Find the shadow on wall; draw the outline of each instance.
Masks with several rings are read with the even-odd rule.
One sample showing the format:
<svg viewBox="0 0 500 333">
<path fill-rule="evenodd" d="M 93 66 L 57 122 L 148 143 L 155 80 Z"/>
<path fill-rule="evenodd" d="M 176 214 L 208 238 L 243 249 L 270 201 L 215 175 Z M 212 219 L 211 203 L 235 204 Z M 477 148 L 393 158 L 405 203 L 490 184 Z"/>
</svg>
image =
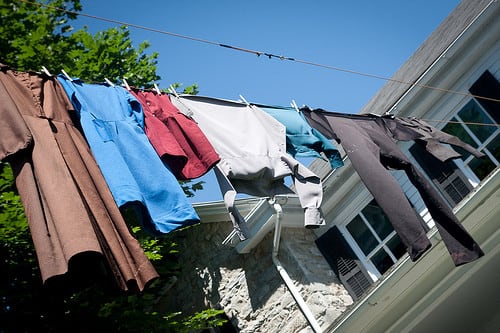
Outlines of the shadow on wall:
<svg viewBox="0 0 500 333">
<path fill-rule="evenodd" d="M 160 300 L 161 310 L 170 312 L 181 311 L 186 315 L 209 308 L 223 308 L 235 327 L 238 327 L 238 320 L 248 322 L 254 321 L 257 316 L 268 316 L 260 311 L 270 302 L 283 307 L 295 304 L 272 261 L 273 232 L 269 233 L 256 248 L 247 254 L 238 254 L 234 248 L 221 243 L 233 228 L 230 222 L 202 224 L 176 232 L 176 242 L 178 243 L 180 271 L 177 281 L 164 298 Z M 304 286 L 315 284 L 330 285 L 339 283 L 333 272 L 327 273 L 323 266 L 312 263 L 313 268 L 304 268 L 311 257 L 301 259 L 300 255 L 308 256 L 307 251 L 318 251 L 313 239 L 296 240 L 311 232 L 304 229 L 297 229 L 282 232 L 282 249 L 280 257 L 291 278 Z M 305 251 L 291 253 L 295 247 L 304 247 Z M 288 241 L 293 238 L 293 242 Z"/>
<path fill-rule="evenodd" d="M 252 309 L 256 309 L 282 284 L 271 258 L 272 245 L 267 236 L 260 246 L 252 252 L 247 254 L 238 254 L 233 247 L 222 245 L 222 242 L 232 229 L 232 225 L 227 222 L 202 224 L 176 232 L 175 240 L 178 244 L 180 271 L 178 279 L 165 298 L 161 300 L 162 310 L 169 311 L 182 311 L 186 313 L 191 313 L 211 307 L 218 308 L 225 298 L 242 294 L 246 294 L 245 303 L 250 302 Z"/>
</svg>

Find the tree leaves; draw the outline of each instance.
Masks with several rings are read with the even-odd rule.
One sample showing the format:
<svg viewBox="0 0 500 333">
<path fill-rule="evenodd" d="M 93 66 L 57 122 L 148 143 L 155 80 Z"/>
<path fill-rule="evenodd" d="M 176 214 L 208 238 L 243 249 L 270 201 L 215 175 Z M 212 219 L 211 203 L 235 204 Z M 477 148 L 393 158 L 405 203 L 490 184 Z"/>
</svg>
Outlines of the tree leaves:
<svg viewBox="0 0 500 333">
<path fill-rule="evenodd" d="M 43 7 L 35 3 L 7 0 L 0 0 L 0 61 L 5 63 L 19 70 L 39 70 L 42 64 L 55 72 L 61 70 L 61 64 L 69 62 L 68 52 L 73 46 L 63 32 L 70 29 L 67 24 L 68 19 L 73 19 L 77 16 L 61 11 L 55 10 L 54 7 L 63 8 L 73 11 L 81 9 L 80 0 L 53 0 L 48 2 L 51 7 Z"/>
<path fill-rule="evenodd" d="M 39 71 L 43 65 L 53 73 L 58 73 L 63 69 L 71 75 L 89 82 L 104 82 L 105 77 L 120 85 L 122 78 L 126 78 L 130 85 L 141 87 L 152 87 L 154 83 L 161 78 L 156 74 L 158 53 L 145 54 L 150 45 L 146 40 L 134 48 L 130 37 L 130 32 L 126 26 L 100 31 L 93 35 L 89 33 L 86 27 L 73 32 L 74 28 L 68 22 L 77 16 L 55 8 L 62 8 L 71 11 L 79 11 L 82 7 L 79 0 L 55 0 L 47 1 L 47 6 L 33 4 L 29 2 L 23 2 L 7 0 L 0 0 L 0 61 L 20 70 Z"/>
<path fill-rule="evenodd" d="M 136 223 L 133 231 L 149 258 L 154 264 L 161 276 L 140 295 L 110 294 L 95 286 L 66 295 L 50 292 L 42 287 L 35 253 L 21 200 L 16 190 L 12 170 L 7 164 L 0 162 L 0 272 L 0 333 L 21 332 L 190 332 L 194 329 L 220 326 L 225 320 L 219 318 L 223 311 L 210 309 L 186 317 L 179 313 L 165 313 L 158 310 L 160 297 L 166 296 L 169 284 L 176 280 L 179 264 L 176 259 L 177 247 L 174 236 L 158 238 L 146 234 Z M 161 78 L 157 75 L 157 53 L 146 54 L 150 45 L 146 40 L 134 48 L 127 27 L 112 28 L 92 35 L 85 28 L 75 31 L 69 22 L 76 18 L 76 14 L 54 9 L 63 8 L 72 11 L 80 11 L 82 7 L 79 0 L 50 0 L 39 2 L 0 0 L 0 61 L 20 71 L 39 71 L 43 65 L 53 73 L 58 73 L 63 69 L 71 75 L 89 82 L 103 82 L 105 77 L 120 85 L 123 77 L 129 84 L 138 87 L 152 87 L 154 82 Z M 182 186 L 188 196 L 201 189 L 203 182 L 194 183 L 184 182 Z M 196 84 L 183 89 L 187 93 L 196 94 L 198 90 Z M 134 225 L 131 216 L 125 216 L 128 222 Z"/>
<path fill-rule="evenodd" d="M 111 28 L 105 31 L 101 31 L 92 36 L 86 29 L 86 28 L 79 30 L 72 34 L 70 39 L 76 46 L 69 54 L 72 61 L 66 65 L 66 70 L 73 76 L 92 82 L 103 82 L 105 77 L 116 84 L 121 84 L 122 78 L 126 78 L 128 83 L 137 87 L 152 87 L 154 82 L 161 78 L 156 74 L 156 69 L 158 53 L 155 52 L 150 55 L 146 55 L 145 51 L 149 46 L 149 42 L 142 42 L 137 49 L 133 47 L 129 30 L 124 26 L 117 28 Z"/>
</svg>

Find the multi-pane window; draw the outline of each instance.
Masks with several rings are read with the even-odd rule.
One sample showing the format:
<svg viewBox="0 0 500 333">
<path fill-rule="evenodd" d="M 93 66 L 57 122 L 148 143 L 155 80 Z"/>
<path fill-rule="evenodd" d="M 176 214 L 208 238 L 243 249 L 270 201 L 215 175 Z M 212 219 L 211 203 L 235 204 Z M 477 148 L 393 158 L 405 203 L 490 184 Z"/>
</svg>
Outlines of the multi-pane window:
<svg viewBox="0 0 500 333">
<path fill-rule="evenodd" d="M 355 300 L 361 297 L 364 293 L 373 284 L 373 280 L 369 275 L 359 258 L 355 253 L 343 234 L 337 226 L 332 226 L 328 231 L 316 240 L 316 244 L 335 273 Z"/>
<path fill-rule="evenodd" d="M 459 138 L 484 153 L 485 157 L 477 158 L 461 148 L 453 146 L 463 156 L 461 161 L 451 160 L 443 163 L 428 153 L 419 145 L 415 144 L 408 150 L 452 207 L 457 205 L 479 182 L 487 177 L 500 163 L 500 103 L 494 100 L 500 100 L 500 84 L 490 72 L 486 71 L 470 88 L 470 93 L 475 96 L 469 100 L 452 117 L 442 130 Z M 343 225 L 335 226 L 317 240 L 318 246 L 336 273 L 356 300 L 378 279 L 406 254 L 406 249 L 381 208 L 372 200 L 351 220 Z M 428 227 L 422 220 L 422 226 Z"/>
<path fill-rule="evenodd" d="M 384 273 L 400 258 L 406 253 L 405 248 L 383 211 L 373 199 L 357 216 L 346 225 L 347 230 L 363 254 L 364 260 L 371 275 L 377 278 Z"/>
<path fill-rule="evenodd" d="M 333 226 L 323 235 L 316 240 L 319 249 L 323 254 L 336 274 L 348 290 L 353 298 L 358 299 L 377 279 L 394 265 L 407 251 L 386 216 L 373 199 L 355 218 L 345 225 Z"/>
<path fill-rule="evenodd" d="M 479 180 L 483 179 L 500 164 L 500 128 L 498 125 L 500 122 L 500 104 L 498 101 L 500 98 L 500 83 L 489 71 L 485 71 L 477 81 L 473 84 L 469 90 L 475 97 L 470 100 L 455 116 L 451 121 L 458 121 L 459 125 L 450 123 L 443 128 L 444 131 L 457 136 L 466 142 L 477 148 L 487 155 L 481 159 L 475 158 L 464 151 L 460 151 L 463 155 L 465 164 L 474 174 Z"/>
<path fill-rule="evenodd" d="M 443 131 L 454 135 L 472 146 L 480 150 L 487 155 L 486 158 L 477 158 L 460 148 L 455 147 L 456 150 L 462 154 L 465 165 L 470 168 L 476 177 L 480 180 L 484 179 L 493 170 L 499 165 L 500 157 L 500 129 L 491 115 L 475 100 L 471 99 L 451 120 L 443 129 Z"/>
<path fill-rule="evenodd" d="M 483 152 L 486 156 L 482 158 L 475 157 L 466 151 L 458 147 L 452 147 L 462 154 L 463 163 L 454 161 L 449 161 L 445 163 L 441 163 L 425 154 L 417 145 L 412 146 L 409 151 L 414 157 L 452 207 L 456 206 L 479 182 L 487 177 L 500 163 L 500 129 L 498 125 L 500 121 L 500 103 L 493 101 L 500 99 L 500 84 L 490 72 L 486 71 L 471 87 L 470 91 L 475 97 L 470 99 L 450 120 L 443 128 L 443 131 L 458 137 L 463 141 Z"/>
</svg>

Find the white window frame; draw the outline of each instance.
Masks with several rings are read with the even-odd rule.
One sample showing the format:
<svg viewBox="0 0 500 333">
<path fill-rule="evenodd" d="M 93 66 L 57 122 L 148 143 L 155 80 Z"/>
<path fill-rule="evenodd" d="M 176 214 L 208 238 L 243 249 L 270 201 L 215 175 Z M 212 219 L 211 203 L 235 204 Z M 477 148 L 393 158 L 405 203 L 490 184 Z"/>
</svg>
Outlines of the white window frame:
<svg viewBox="0 0 500 333">
<path fill-rule="evenodd" d="M 496 131 L 485 142 L 481 142 L 460 117 L 459 112 L 463 110 L 467 104 L 473 101 L 484 113 L 494 124 L 495 121 L 479 102 L 473 98 L 466 98 L 461 101 L 454 109 L 449 117 L 448 121 L 443 124 L 443 128 L 454 118 L 458 120 L 468 135 L 473 139 L 477 146 L 477 149 L 480 150 L 484 148 L 494 139 L 500 135 L 500 127 L 497 127 Z M 464 174 L 474 188 L 478 186 L 481 180 L 479 179 L 473 171 L 467 164 L 475 157 L 470 155 L 466 160 L 459 159 L 455 159 L 454 162 L 458 167 Z M 483 151 L 494 164 L 496 164 L 496 168 L 500 167 L 500 162 L 488 151 Z"/>
<path fill-rule="evenodd" d="M 361 208 L 354 211 L 357 213 L 350 214 L 343 223 L 337 225 L 339 229 L 349 245 L 361 262 L 373 282 L 379 280 L 382 275 L 377 268 L 371 261 L 370 257 L 380 249 L 385 247 L 386 251 L 394 262 L 395 266 L 398 261 L 404 258 L 407 254 L 403 255 L 399 260 L 393 255 L 391 250 L 387 248 L 386 241 L 380 239 L 376 232 L 375 232 L 362 213 L 362 210 L 374 199 L 373 196 L 368 193 L 358 206 Z M 356 216 L 359 216 L 364 222 L 376 238 L 379 243 L 370 253 L 367 257 L 362 250 L 347 228 L 347 225 L 353 221 Z M 397 233 L 394 229 L 384 240 L 389 240 Z"/>
</svg>

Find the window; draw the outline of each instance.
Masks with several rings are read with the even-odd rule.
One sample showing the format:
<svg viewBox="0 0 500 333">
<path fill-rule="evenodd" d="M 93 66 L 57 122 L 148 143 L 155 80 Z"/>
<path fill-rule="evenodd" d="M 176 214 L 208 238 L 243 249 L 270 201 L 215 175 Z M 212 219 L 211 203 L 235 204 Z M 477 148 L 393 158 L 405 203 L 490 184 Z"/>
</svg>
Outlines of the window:
<svg viewBox="0 0 500 333">
<path fill-rule="evenodd" d="M 396 233 L 385 214 L 373 199 L 358 215 L 345 226 L 346 229 L 361 251 L 364 262 L 372 278 L 376 279 L 386 272 L 391 266 L 407 252 L 399 237 Z"/>
<path fill-rule="evenodd" d="M 428 153 L 419 145 L 415 144 L 408 149 L 411 154 L 440 191 L 451 206 L 455 206 L 472 190 L 474 186 L 489 175 L 500 163 L 500 129 L 498 125 L 500 118 L 500 103 L 478 97 L 500 99 L 500 84 L 489 72 L 485 72 L 473 85 L 470 89 L 471 94 L 478 96 L 468 100 L 441 130 L 457 137 L 486 154 L 486 157 L 479 159 L 460 148 L 454 147 L 463 156 L 462 160 L 442 162 Z M 317 246 L 341 281 L 354 299 L 358 299 L 365 291 L 407 253 L 405 247 L 384 213 L 375 200 L 371 200 L 355 217 L 344 225 L 334 226 L 316 240 Z M 422 220 L 422 225 L 428 230 L 427 224 Z"/>
<path fill-rule="evenodd" d="M 333 226 L 324 234 L 315 240 L 318 248 L 325 258 L 334 272 L 353 298 L 355 300 L 359 299 L 363 294 L 372 284 L 372 280 L 360 261 L 349 245 L 337 226 Z"/>
<path fill-rule="evenodd" d="M 500 84 L 494 76 L 489 71 L 485 71 L 477 81 L 469 89 L 470 93 L 477 97 L 470 100 L 455 116 L 451 121 L 458 121 L 459 125 L 450 123 L 443 128 L 444 131 L 457 136 L 466 142 L 477 148 L 488 156 L 482 159 L 475 158 L 469 154 L 463 151 L 458 151 L 464 155 L 464 163 L 474 174 L 480 180 L 486 178 L 490 172 L 494 170 L 499 164 L 500 158 L 500 129 L 498 125 L 500 122 L 500 103 L 488 99 L 480 98 L 500 99 Z"/>
<path fill-rule="evenodd" d="M 409 151 L 410 153 L 424 170 L 439 190 L 451 207 L 455 206 L 471 191 L 473 187 L 469 180 L 453 161 L 448 161 L 444 163 L 425 151 L 425 150 L 421 145 L 415 144 L 410 147 Z"/>
<path fill-rule="evenodd" d="M 370 287 L 400 259 L 407 254 L 406 249 L 387 217 L 375 200 L 368 197 L 366 201 L 370 200 L 359 213 L 350 219 L 346 219 L 347 223 L 333 226 L 325 233 L 315 240 L 318 248 L 336 275 L 355 300 L 359 299 Z M 422 218 L 421 223 L 425 230 L 430 230 Z M 412 202 L 408 200 L 411 206 L 415 208 Z"/>
<path fill-rule="evenodd" d="M 324 234 L 316 240 L 317 246 L 335 273 L 356 301 L 378 278 L 392 267 L 396 261 L 406 254 L 406 250 L 400 239 L 379 206 L 373 200 L 345 226 L 333 226 Z"/>
<path fill-rule="evenodd" d="M 486 154 L 485 158 L 477 158 L 459 147 L 452 147 L 463 155 L 461 162 L 451 161 L 443 163 L 425 153 L 422 149 L 414 145 L 410 148 L 410 152 L 431 179 L 442 194 L 452 207 L 457 205 L 479 182 L 487 177 L 500 163 L 500 129 L 498 125 L 500 118 L 500 103 L 485 99 L 478 96 L 496 99 L 500 99 L 500 84 L 490 72 L 486 71 L 470 88 L 470 92 L 479 98 L 472 98 L 455 114 L 442 130 L 457 137 Z"/>
<path fill-rule="evenodd" d="M 500 157 L 500 128 L 496 125 L 495 121 L 489 113 L 475 100 L 471 99 L 451 120 L 443 129 L 443 131 L 458 137 L 463 141 L 480 150 L 488 156 L 480 159 L 460 148 L 454 147 L 458 152 L 462 154 L 465 166 L 469 167 L 476 177 L 480 180 L 484 178 L 499 165 Z M 490 125 L 481 125 L 483 124 L 492 124 Z"/>
</svg>

